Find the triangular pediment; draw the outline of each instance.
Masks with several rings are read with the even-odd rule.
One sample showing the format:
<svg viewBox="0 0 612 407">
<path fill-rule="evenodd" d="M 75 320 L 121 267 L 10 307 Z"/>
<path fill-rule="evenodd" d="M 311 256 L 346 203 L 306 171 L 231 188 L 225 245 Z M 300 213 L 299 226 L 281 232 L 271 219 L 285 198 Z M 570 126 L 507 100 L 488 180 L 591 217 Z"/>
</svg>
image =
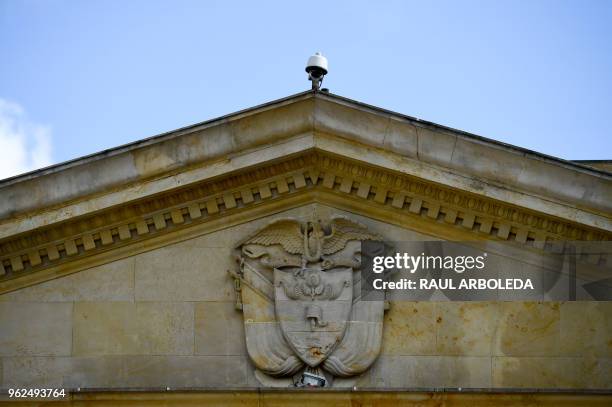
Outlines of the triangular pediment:
<svg viewBox="0 0 612 407">
<path fill-rule="evenodd" d="M 103 153 L 0 183 L 0 294 L 109 261 L 309 203 L 319 203 L 445 239 L 492 239 L 534 245 L 551 240 L 608 240 L 612 235 L 610 174 L 507 146 L 334 96 L 307 93 Z"/>
</svg>

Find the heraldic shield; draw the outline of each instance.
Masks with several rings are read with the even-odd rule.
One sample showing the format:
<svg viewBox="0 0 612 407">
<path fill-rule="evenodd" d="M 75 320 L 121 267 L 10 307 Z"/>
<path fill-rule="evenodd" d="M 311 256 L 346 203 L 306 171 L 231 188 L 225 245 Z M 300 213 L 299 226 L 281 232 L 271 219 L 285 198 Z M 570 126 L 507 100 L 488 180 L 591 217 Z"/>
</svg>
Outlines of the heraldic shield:
<svg viewBox="0 0 612 407">
<path fill-rule="evenodd" d="M 315 367 L 325 360 L 343 338 L 351 310 L 353 289 L 352 269 L 344 268 L 337 270 L 323 270 L 319 268 L 304 268 L 299 270 L 285 272 L 278 269 L 274 270 L 275 311 L 284 337 L 290 346 L 302 361 L 311 367 Z"/>
<path fill-rule="evenodd" d="M 237 246 L 240 267 L 238 272 L 231 272 L 234 278 L 237 297 L 237 308 L 243 311 L 247 351 L 256 369 L 255 375 L 264 386 L 332 386 L 343 381 L 333 380 L 339 377 L 346 378 L 360 374 L 369 368 L 379 354 L 382 338 L 382 323 L 384 311 L 384 301 L 361 301 L 360 292 L 361 242 L 365 240 L 382 241 L 382 237 L 368 231 L 365 226 L 343 217 L 336 217 L 327 222 L 319 220 L 303 222 L 293 219 L 281 219 L 263 228 Z"/>
</svg>

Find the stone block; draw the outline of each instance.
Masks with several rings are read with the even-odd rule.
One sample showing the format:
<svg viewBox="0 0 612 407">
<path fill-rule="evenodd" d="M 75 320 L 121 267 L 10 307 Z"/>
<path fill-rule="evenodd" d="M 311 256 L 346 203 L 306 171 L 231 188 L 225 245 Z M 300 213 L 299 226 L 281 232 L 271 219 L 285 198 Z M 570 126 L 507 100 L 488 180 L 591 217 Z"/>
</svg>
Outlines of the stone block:
<svg viewBox="0 0 612 407">
<path fill-rule="evenodd" d="M 139 345 L 138 328 L 136 314 L 136 304 L 125 302 L 80 302 L 74 304 L 73 354 L 78 356 L 105 355 L 139 354 L 141 350 Z"/>
<path fill-rule="evenodd" d="M 161 303 L 145 302 L 136 304 L 137 330 L 138 334 L 139 354 L 170 355 L 193 355 L 194 341 L 194 304 L 189 302 L 167 302 Z"/>
<path fill-rule="evenodd" d="M 457 136 L 445 132 L 433 130 L 422 127 L 417 127 L 418 141 L 418 156 L 420 160 L 437 164 L 448 166 L 451 160 L 455 146 Z"/>
<path fill-rule="evenodd" d="M 436 344 L 436 326 L 434 314 L 436 305 L 432 302 L 418 302 L 398 301 L 392 303 L 390 308 L 385 315 L 383 327 L 383 339 L 382 354 L 387 355 L 434 355 Z"/>
<path fill-rule="evenodd" d="M 373 387 L 390 389 L 395 388 L 408 389 L 441 387 L 450 388 L 486 388 L 491 386 L 491 359 L 487 357 L 451 357 L 429 356 L 381 356 L 374 365 L 370 374 Z"/>
<path fill-rule="evenodd" d="M 490 388 L 492 384 L 491 357 L 441 357 L 439 370 L 444 380 L 444 387 L 457 388 Z"/>
<path fill-rule="evenodd" d="M 71 357 L 66 364 L 68 368 L 63 371 L 49 373 L 53 374 L 62 374 L 63 378 L 63 386 L 69 388 L 119 388 L 126 387 L 125 365 L 123 356 L 96 356 L 92 357 Z"/>
<path fill-rule="evenodd" d="M 19 303 L 1 302 L 0 307 L 0 356 L 36 355 L 41 356 L 58 356 L 70 354 L 72 345 L 72 303 Z"/>
<path fill-rule="evenodd" d="M 587 379 L 586 382 L 586 387 L 594 389 L 604 389 L 608 390 L 612 389 L 612 358 L 585 358 L 584 360 L 585 374 Z"/>
<path fill-rule="evenodd" d="M 230 126 L 225 124 L 218 126 L 210 127 L 205 129 L 200 133 L 194 135 L 190 138 L 186 137 L 177 141 L 177 147 L 179 150 L 179 160 L 182 162 L 195 162 L 220 156 L 228 153 L 234 148 L 233 143 Z"/>
<path fill-rule="evenodd" d="M 3 364 L 5 375 L 1 387 L 4 388 L 62 388 L 64 384 L 63 380 L 65 375 L 70 369 L 70 358 L 66 357 L 12 357 L 3 359 Z"/>
<path fill-rule="evenodd" d="M 518 183 L 528 190 L 555 197 L 568 203 L 572 203 L 583 206 L 594 207 L 603 211 L 610 211 L 610 202 L 612 202 L 612 193 L 609 187 L 604 181 L 583 172 L 551 164 L 539 158 L 531 158 L 523 160 L 525 168 L 518 179 Z M 562 183 L 563 188 L 559 188 L 560 183 Z"/>
<path fill-rule="evenodd" d="M 196 387 L 236 387 L 247 386 L 247 366 L 246 357 L 242 356 L 129 356 L 125 359 L 125 387 L 169 387 L 173 388 Z"/>
<path fill-rule="evenodd" d="M 270 144 L 278 140 L 291 136 L 305 133 L 312 130 L 312 116 L 314 100 L 306 100 L 281 106 L 271 110 L 262 111 L 262 112 L 237 119 L 230 122 L 232 133 L 234 149 L 239 151 L 248 148 L 264 144 Z"/>
<path fill-rule="evenodd" d="M 612 357 L 612 302 L 582 302 L 565 302 L 560 304 L 560 353 L 564 356 L 583 356 Z"/>
<path fill-rule="evenodd" d="M 124 386 L 124 371 L 121 357 L 116 356 L 106 357 L 15 357 L 5 359 L 5 365 L 8 373 L 2 387 L 37 388 L 104 388 Z"/>
<path fill-rule="evenodd" d="M 593 377 L 586 376 L 587 368 L 585 361 L 581 358 L 534 357 L 493 357 L 493 386 L 509 388 L 553 388 L 558 389 L 585 388 L 590 387 L 588 383 Z"/>
<path fill-rule="evenodd" d="M 0 296 L 0 302 L 10 301 L 15 302 L 61 302 L 84 301 L 134 301 L 134 258 L 126 258 L 78 272 L 70 275 L 31 286 L 9 293 Z"/>
<path fill-rule="evenodd" d="M 555 356 L 559 354 L 560 320 L 559 304 L 554 302 L 500 302 L 500 317 L 496 334 L 494 355 L 501 356 Z"/>
<path fill-rule="evenodd" d="M 2 188 L 2 195 L 4 199 L 0 200 L 0 219 L 37 208 L 48 207 L 60 202 L 65 202 L 80 196 L 91 194 L 99 188 L 106 188 L 117 183 L 135 179 L 137 175 L 130 156 L 124 154 L 112 156 L 108 156 L 103 160 L 91 160 L 84 166 L 76 166 L 64 169 L 60 172 L 52 173 L 42 177 L 35 177 L 27 181 L 14 183 Z"/>
<path fill-rule="evenodd" d="M 436 354 L 445 355 L 490 356 L 493 345 L 499 313 L 498 303 L 494 302 L 437 302 L 436 307 L 436 314 L 435 318 L 437 330 L 436 341 Z"/>
<path fill-rule="evenodd" d="M 193 322 L 194 318 L 193 303 L 173 303 L 167 302 L 161 303 L 149 302 L 143 303 L 109 302 L 107 303 L 75 303 L 74 328 L 74 354 L 86 356 L 95 355 L 163 354 L 184 355 L 193 354 Z"/>
<path fill-rule="evenodd" d="M 134 258 L 131 257 L 88 269 L 69 276 L 73 281 L 74 301 L 134 301 Z"/>
<path fill-rule="evenodd" d="M 406 121 L 390 118 L 388 123 L 388 127 L 385 136 L 383 146 L 394 153 L 413 158 L 418 157 L 418 139 L 416 127 Z"/>
<path fill-rule="evenodd" d="M 2 387 L 14 387 L 37 388 L 45 387 L 68 388 L 107 388 L 112 387 L 127 388 L 132 387 L 150 388 L 225 387 L 237 387 L 246 386 L 246 358 L 237 356 L 197 356 L 142 356 L 51 357 L 13 357 L 4 359 L 6 374 Z"/>
<path fill-rule="evenodd" d="M 196 304 L 195 309 L 195 354 L 200 355 L 241 355 L 245 354 L 246 350 L 244 327 L 242 319 L 242 314 L 236 310 L 233 302 L 205 302 Z"/>
<path fill-rule="evenodd" d="M 237 267 L 230 248 L 205 248 L 186 242 L 165 247 L 136 256 L 135 281 L 135 293 L 136 301 L 229 301 L 234 299 L 234 290 L 232 280 L 227 272 L 230 268 L 234 269 Z"/>
<path fill-rule="evenodd" d="M 55 279 L 0 295 L 0 302 L 69 302 L 73 300 L 74 296 L 74 292 L 73 281 L 71 276 Z"/>
<path fill-rule="evenodd" d="M 221 124 L 214 127 L 210 127 L 190 134 L 186 134 L 179 138 L 167 140 L 155 147 L 143 148 L 134 150 L 129 153 L 138 172 L 142 176 L 149 176 L 158 173 L 162 168 L 169 170 L 198 161 L 202 161 L 213 158 L 226 153 L 232 150 L 233 146 L 230 127 L 226 124 Z"/>
<path fill-rule="evenodd" d="M 383 317 L 384 309 L 384 305 L 377 301 L 369 301 L 361 300 L 353 303 L 351 311 L 350 320 L 353 321 L 381 321 Z"/>
<path fill-rule="evenodd" d="M 518 159 L 519 156 L 502 149 L 496 149 L 476 141 L 458 137 L 455 146 L 452 157 L 452 166 L 482 177 L 502 182 L 516 182 L 522 171 L 523 167 L 523 160 Z"/>
<path fill-rule="evenodd" d="M 389 119 L 386 118 L 382 120 L 379 115 L 364 111 L 359 111 L 323 100 L 315 100 L 315 128 L 319 131 L 330 134 L 337 134 L 365 144 L 379 146 L 383 145 L 384 138 L 386 133 Z"/>
<path fill-rule="evenodd" d="M 487 270 L 496 270 L 497 274 L 490 277 L 503 279 L 514 278 L 525 280 L 529 278 L 534 288 L 533 290 L 497 290 L 498 297 L 500 301 L 531 301 L 531 302 L 544 300 L 544 294 L 548 291 L 548 287 L 544 284 L 546 273 L 550 276 L 555 276 L 559 273 L 552 273 L 545 268 L 543 264 L 538 264 L 531 259 L 524 259 L 517 254 L 505 255 L 501 254 L 497 255 L 489 256 L 487 260 Z M 488 275 L 492 273 L 488 272 Z"/>
</svg>

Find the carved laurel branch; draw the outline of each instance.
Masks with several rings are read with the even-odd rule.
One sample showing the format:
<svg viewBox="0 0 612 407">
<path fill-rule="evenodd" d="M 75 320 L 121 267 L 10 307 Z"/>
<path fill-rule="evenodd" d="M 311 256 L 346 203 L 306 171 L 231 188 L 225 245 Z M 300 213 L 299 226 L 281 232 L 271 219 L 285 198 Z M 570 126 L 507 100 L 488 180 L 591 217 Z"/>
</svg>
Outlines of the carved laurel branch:
<svg viewBox="0 0 612 407">
<path fill-rule="evenodd" d="M 321 190 L 386 207 L 390 222 L 394 221 L 396 211 L 430 221 L 444 224 L 483 237 L 512 241 L 542 249 L 549 240 L 612 240 L 612 233 L 515 207 L 501 202 L 437 185 L 409 176 L 315 152 L 309 152 L 301 156 L 215 181 L 193 186 L 182 190 L 103 212 L 84 218 L 41 229 L 0 242 L 0 282 L 61 264 L 72 259 L 84 257 L 199 223 L 267 201 L 273 201 L 303 190 Z"/>
</svg>

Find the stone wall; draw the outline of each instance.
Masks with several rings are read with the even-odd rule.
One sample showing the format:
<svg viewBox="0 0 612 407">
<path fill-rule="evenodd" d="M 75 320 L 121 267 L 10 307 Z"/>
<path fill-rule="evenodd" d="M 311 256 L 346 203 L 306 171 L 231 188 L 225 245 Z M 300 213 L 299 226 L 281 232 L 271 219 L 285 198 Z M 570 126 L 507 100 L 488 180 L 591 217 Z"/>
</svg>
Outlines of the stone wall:
<svg viewBox="0 0 612 407">
<path fill-rule="evenodd" d="M 238 242 L 274 219 L 289 216 L 309 218 L 315 210 L 321 217 L 341 212 L 321 205 L 310 205 L 120 260 L 0 296 L 0 387 L 133 388 L 197 387 L 250 388 L 259 386 L 246 353 L 242 314 L 235 309 L 234 286 L 226 270 L 237 268 L 232 252 Z M 378 360 L 356 383 L 361 388 L 430 388 L 434 387 L 491 388 L 612 388 L 612 302 L 422 302 L 394 301 L 385 316 L 382 353 Z M 427 239 L 424 235 L 351 214 L 346 214 L 392 241 Z"/>
</svg>

